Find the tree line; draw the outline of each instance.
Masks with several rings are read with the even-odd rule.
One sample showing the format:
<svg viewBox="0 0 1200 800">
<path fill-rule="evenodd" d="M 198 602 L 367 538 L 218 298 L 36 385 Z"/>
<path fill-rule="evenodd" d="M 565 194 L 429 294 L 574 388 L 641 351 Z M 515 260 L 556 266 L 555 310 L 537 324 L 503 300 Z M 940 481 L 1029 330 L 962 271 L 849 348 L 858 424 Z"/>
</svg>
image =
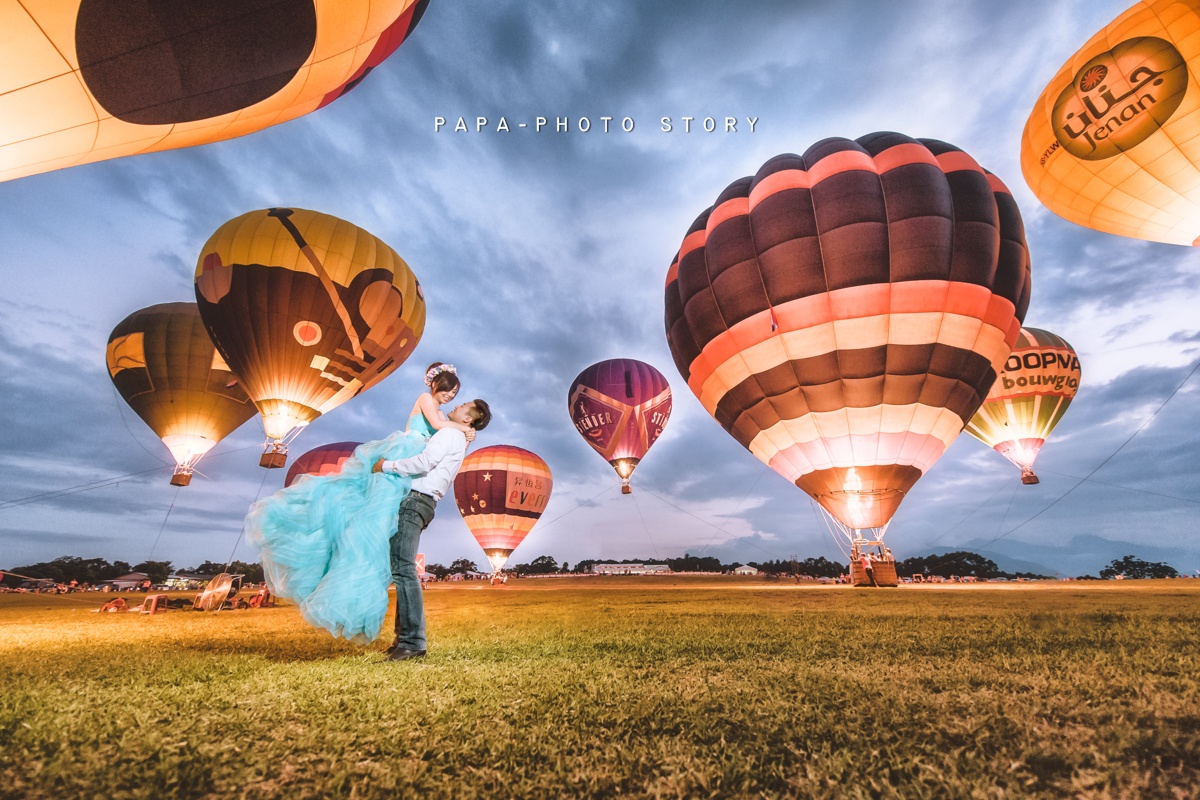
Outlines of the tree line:
<svg viewBox="0 0 1200 800">
<path fill-rule="evenodd" d="M 96 584 L 115 579 L 127 574 L 138 572 L 146 574 L 154 584 L 164 583 L 169 575 L 180 572 L 204 576 L 211 576 L 226 572 L 243 575 L 248 583 L 259 583 L 264 580 L 262 564 L 233 561 L 228 564 L 206 561 L 194 568 L 176 569 L 170 561 L 144 561 L 133 565 L 121 560 L 110 562 L 102 558 L 84 558 L 76 556 L 63 556 L 50 561 L 4 569 L 3 584 L 11 586 L 17 585 L 25 578 L 48 579 L 60 583 L 69 583 L 73 580 L 79 583 Z"/>
<path fill-rule="evenodd" d="M 246 582 L 257 583 L 264 581 L 262 564 L 237 561 L 226 564 L 208 561 L 189 569 L 177 569 L 168 561 L 146 561 L 131 565 L 125 561 L 63 556 L 50 561 L 5 569 L 2 582 L 13 587 L 26 577 L 53 580 L 58 583 L 100 583 L 134 572 L 145 573 L 154 584 L 164 583 L 168 575 L 178 572 L 206 576 L 227 572 L 245 575 Z M 675 573 L 729 573 L 744 563 L 736 561 L 727 564 L 712 556 L 696 556 L 686 553 L 681 558 L 608 560 L 584 559 L 575 563 L 559 562 L 551 555 L 541 555 L 529 562 L 510 566 L 507 570 L 517 575 L 590 574 L 596 564 L 664 564 Z M 896 562 L 897 574 L 902 577 L 923 576 L 972 576 L 978 578 L 1036 579 L 1051 577 L 1034 573 L 1003 571 L 991 560 L 971 551 L 958 551 L 941 555 L 915 556 Z M 840 562 L 819 557 L 801 559 L 744 562 L 764 574 L 775 576 L 791 575 L 835 578 L 848 572 L 848 567 Z M 1131 555 L 1113 561 L 1098 572 L 1101 579 L 1121 577 L 1133 579 L 1178 577 L 1178 571 L 1166 563 L 1148 562 Z M 480 569 L 474 560 L 460 558 L 445 566 L 435 563 L 426 564 L 426 571 L 440 579 L 456 574 L 479 573 Z M 1097 577 L 1084 574 L 1083 579 Z"/>
<path fill-rule="evenodd" d="M 803 576 L 836 578 L 849 572 L 848 566 L 838 561 L 820 557 L 725 563 L 713 556 L 696 556 L 687 553 L 681 558 L 603 560 L 587 559 L 577 561 L 573 567 L 567 562 L 558 563 L 552 555 L 541 555 L 530 562 L 510 566 L 507 570 L 519 575 L 574 574 L 590 574 L 596 564 L 666 564 L 673 573 L 697 572 L 726 573 L 746 564 L 765 574 L 775 576 Z M 1019 579 L 1045 579 L 1053 577 L 1039 573 L 1001 570 L 994 561 L 972 551 L 956 551 L 939 555 L 915 556 L 896 562 L 897 575 L 901 577 L 925 576 L 946 578 L 968 576 L 984 580 L 992 578 Z M 1119 576 L 1132 579 L 1178 577 L 1178 571 L 1166 563 L 1150 562 L 1129 555 L 1113 561 L 1098 573 L 1100 579 L 1110 579 Z M 478 572 L 475 562 L 459 558 L 448 568 L 435 564 L 427 565 L 425 569 L 440 578 L 456 572 Z M 1081 579 L 1096 578 L 1084 574 Z"/>
</svg>

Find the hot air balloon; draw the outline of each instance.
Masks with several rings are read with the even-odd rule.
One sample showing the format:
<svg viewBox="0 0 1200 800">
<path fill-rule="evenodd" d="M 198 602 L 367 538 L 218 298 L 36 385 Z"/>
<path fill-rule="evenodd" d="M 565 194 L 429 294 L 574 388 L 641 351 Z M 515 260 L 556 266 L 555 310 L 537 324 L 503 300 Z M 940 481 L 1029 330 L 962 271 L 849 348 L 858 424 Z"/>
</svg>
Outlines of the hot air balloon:
<svg viewBox="0 0 1200 800">
<path fill-rule="evenodd" d="M 195 303 L 166 303 L 136 311 L 116 326 L 110 335 L 106 351 L 106 362 L 116 390 L 166 445 L 177 463 L 170 484 L 188 486 L 196 464 L 213 446 L 255 414 L 253 405 L 208 336 Z"/>
<path fill-rule="evenodd" d="M 984 402 L 965 428 L 966 432 L 1006 457 L 1021 470 L 1023 484 L 1030 485 L 1040 483 L 1032 467 L 1046 439 L 1065 413 L 1078 389 L 1081 372 L 1078 356 L 1065 340 L 1045 330 L 1022 328 L 1014 349 Z"/>
<path fill-rule="evenodd" d="M 230 139 L 300 116 L 327 105 L 355 86 L 403 42 L 421 18 L 429 0 L 207 0 L 201 4 L 165 0 L 66 0 L 54 3 L 7 3 L 1 18 L 5 45 L 0 54 L 0 181 L 111 158 Z"/>
<path fill-rule="evenodd" d="M 663 375 L 651 365 L 632 359 L 611 359 L 591 365 L 576 377 L 568 392 L 568 407 L 575 427 L 590 445 L 614 468 L 621 479 L 622 493 L 631 493 L 630 478 L 638 464 L 660 435 L 671 413 L 672 403 L 670 387 Z"/>
<path fill-rule="evenodd" d="M 320 446 L 308 451 L 294 461 L 288 469 L 284 483 L 285 488 L 289 486 L 302 475 L 310 475 L 319 476 L 339 473 L 344 462 L 349 459 L 360 442 L 337 442 Z"/>
<path fill-rule="evenodd" d="M 261 413 L 268 441 L 261 465 L 281 468 L 286 462 L 286 444 L 303 426 L 387 377 L 413 352 L 423 332 L 426 312 L 420 286 L 406 263 L 385 243 L 361 228 L 332 216 L 302 209 L 276 208 L 245 213 L 218 228 L 201 250 L 195 277 L 195 289 L 201 316 L 212 339 Z"/>
<path fill-rule="evenodd" d="M 511 445 L 492 445 L 466 455 L 454 481 L 454 492 L 459 510 L 472 534 L 483 549 L 495 573 L 502 569 L 510 555 L 528 534 L 545 509 L 552 489 L 552 475 L 546 462 L 532 452 Z"/>
<path fill-rule="evenodd" d="M 1080 225 L 1123 236 L 1184 245 L 1197 244 L 1200 237 L 1200 126 L 1196 122 L 1200 104 L 1200 93 L 1195 86 L 1200 68 L 1200 4 L 1194 0 L 1154 0 L 1135 4 L 1092 38 L 1066 62 L 1040 96 L 1022 134 L 1021 169 L 1034 194 L 1054 213 Z"/>
<path fill-rule="evenodd" d="M 903 498 L 946 449 L 981 404 L 1016 340 L 1029 299 L 1029 260 L 1020 214 L 1007 188 L 966 153 L 947 143 L 884 132 L 853 140 L 833 138 L 817 142 L 802 155 L 784 154 L 767 161 L 755 175 L 732 183 L 692 225 L 667 275 L 665 320 L 668 343 L 679 370 L 703 405 L 740 444 L 815 499 L 850 540 L 855 558 L 864 547 L 882 548 L 882 535 Z"/>
</svg>

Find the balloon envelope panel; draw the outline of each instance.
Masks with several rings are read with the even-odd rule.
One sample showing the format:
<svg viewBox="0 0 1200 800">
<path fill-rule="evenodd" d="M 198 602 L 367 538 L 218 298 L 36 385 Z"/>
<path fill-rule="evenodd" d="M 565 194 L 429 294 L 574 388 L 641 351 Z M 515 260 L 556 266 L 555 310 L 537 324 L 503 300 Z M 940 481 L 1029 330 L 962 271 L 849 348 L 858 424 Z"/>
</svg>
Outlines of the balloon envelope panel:
<svg viewBox="0 0 1200 800">
<path fill-rule="evenodd" d="M 337 442 L 320 446 L 308 451 L 294 461 L 288 469 L 284 483 L 285 488 L 293 483 L 302 475 L 311 475 L 315 476 L 335 474 L 339 473 L 343 463 L 352 456 L 355 449 L 361 442 Z"/>
<path fill-rule="evenodd" d="M 802 155 L 784 154 L 767 161 L 754 177 L 733 182 L 692 225 L 668 273 L 665 302 L 667 339 L 677 366 L 702 404 L 744 447 L 805 491 L 850 529 L 885 526 L 907 492 L 944 451 L 981 404 L 1016 339 L 1029 301 L 1030 265 L 1020 214 L 1006 186 L 958 148 L 936 140 L 918 140 L 896 133 L 876 133 L 854 140 L 836 138 L 819 141 Z"/>
<path fill-rule="evenodd" d="M 1063 416 L 1077 392 L 1081 375 L 1079 359 L 1073 348 L 1061 337 L 1041 329 L 1023 328 L 1014 349 L 984 403 L 964 430 L 999 452 L 1023 470 L 1031 469 L 1045 441 Z"/>
<path fill-rule="evenodd" d="M 488 557 L 495 571 L 501 569 L 511 553 L 523 540 L 546 508 L 552 488 L 552 475 L 545 461 L 532 452 L 509 445 L 493 445 L 466 455 L 454 482 L 454 494 L 459 509 L 469 529 Z"/>
<path fill-rule="evenodd" d="M 267 436 L 277 440 L 379 382 L 403 363 L 419 342 L 425 323 L 425 303 L 416 277 L 396 252 L 367 231 L 336 217 L 302 209 L 268 209 L 246 213 L 220 226 L 202 249 L 194 279 L 199 310 L 213 339 L 263 416 Z"/>
<path fill-rule="evenodd" d="M 170 0 L 67 0 L 0 4 L 0 27 L 5 37 L 0 60 L 0 181 L 90 162 L 217 141 L 244 135 L 320 108 L 351 89 L 404 42 L 422 16 L 429 0 L 207 0 L 201 4 Z"/>
<path fill-rule="evenodd" d="M 1155 0 L 1136 3 L 1083 45 L 1054 76 L 1037 101 L 1022 134 L 1021 165 L 1026 180 L 1036 196 L 1053 212 L 1080 225 L 1124 236 L 1185 245 L 1195 244 L 1200 234 L 1200 120 L 1200 3 L 1195 0 Z"/>
<path fill-rule="evenodd" d="M 106 361 L 111 379 L 125 401 L 167 445 L 179 466 L 190 466 L 219 441 L 254 415 L 255 408 L 210 340 L 195 303 L 166 303 L 136 311 L 116 326 L 110 335 L 106 351 Z"/>
</svg>

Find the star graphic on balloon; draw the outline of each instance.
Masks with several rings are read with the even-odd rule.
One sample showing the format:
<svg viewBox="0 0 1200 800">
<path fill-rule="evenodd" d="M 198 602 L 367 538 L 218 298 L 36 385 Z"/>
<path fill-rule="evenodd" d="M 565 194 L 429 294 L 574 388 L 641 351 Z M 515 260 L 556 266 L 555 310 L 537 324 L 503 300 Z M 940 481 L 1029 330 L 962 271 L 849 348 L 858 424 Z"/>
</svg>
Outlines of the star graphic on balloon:
<svg viewBox="0 0 1200 800">
<path fill-rule="evenodd" d="M 484 473 L 483 477 L 485 481 L 490 481 L 492 477 L 492 475 L 489 471 L 488 473 Z"/>
</svg>

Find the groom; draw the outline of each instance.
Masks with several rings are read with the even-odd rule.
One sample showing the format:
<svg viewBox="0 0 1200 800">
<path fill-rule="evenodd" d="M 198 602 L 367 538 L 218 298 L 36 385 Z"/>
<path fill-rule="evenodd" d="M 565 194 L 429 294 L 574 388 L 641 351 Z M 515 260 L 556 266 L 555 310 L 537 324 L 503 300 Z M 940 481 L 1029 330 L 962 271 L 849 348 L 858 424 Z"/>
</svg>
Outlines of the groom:
<svg viewBox="0 0 1200 800">
<path fill-rule="evenodd" d="M 391 538 L 391 566 L 396 592 L 395 642 L 389 650 L 389 659 L 398 661 L 424 656 L 426 652 L 426 629 L 422 593 L 415 561 L 421 533 L 433 519 L 436 504 L 449 490 L 466 453 L 467 439 L 463 432 L 454 428 L 442 428 L 431 437 L 422 452 L 410 458 L 391 461 L 378 460 L 372 467 L 372 471 L 415 476 L 411 490 L 399 506 L 397 533 Z M 477 399 L 457 406 L 447 415 L 449 420 L 467 425 L 477 431 L 484 429 L 491 420 L 490 408 L 483 400 Z"/>
</svg>

